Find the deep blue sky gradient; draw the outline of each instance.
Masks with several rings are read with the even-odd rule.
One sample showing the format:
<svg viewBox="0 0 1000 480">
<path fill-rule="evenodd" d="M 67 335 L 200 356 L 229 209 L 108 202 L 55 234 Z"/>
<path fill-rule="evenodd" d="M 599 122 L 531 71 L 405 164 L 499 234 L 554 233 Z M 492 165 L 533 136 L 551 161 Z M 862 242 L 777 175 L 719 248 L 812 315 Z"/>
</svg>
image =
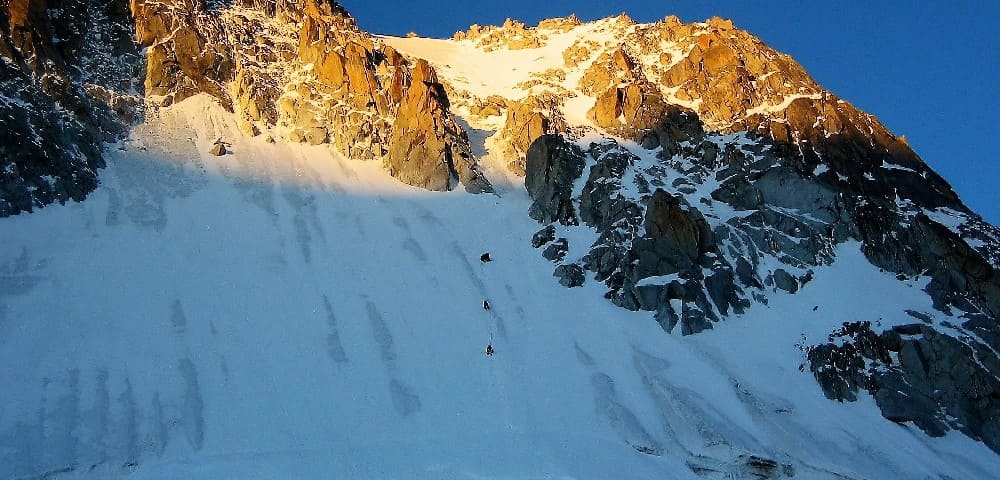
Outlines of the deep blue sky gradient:
<svg viewBox="0 0 1000 480">
<path fill-rule="evenodd" d="M 997 155 L 1000 102 L 1000 24 L 1000 1 L 881 1 L 877 2 L 843 1 L 771 2 L 737 1 L 574 1 L 508 0 L 477 2 L 451 0 L 374 2 L 365 0 L 341 0 L 363 28 L 374 33 L 402 35 L 413 30 L 423 36 L 444 38 L 477 22 L 482 25 L 501 24 L 508 16 L 534 26 L 538 20 L 575 13 L 586 21 L 626 12 L 637 21 L 650 22 L 674 13 L 686 22 L 701 21 L 715 15 L 733 20 L 738 27 L 752 32 L 771 46 L 796 58 L 820 84 L 878 118 L 894 133 L 906 136 L 914 151 L 951 183 L 962 199 L 994 225 L 1000 225 L 1000 160 Z"/>
</svg>

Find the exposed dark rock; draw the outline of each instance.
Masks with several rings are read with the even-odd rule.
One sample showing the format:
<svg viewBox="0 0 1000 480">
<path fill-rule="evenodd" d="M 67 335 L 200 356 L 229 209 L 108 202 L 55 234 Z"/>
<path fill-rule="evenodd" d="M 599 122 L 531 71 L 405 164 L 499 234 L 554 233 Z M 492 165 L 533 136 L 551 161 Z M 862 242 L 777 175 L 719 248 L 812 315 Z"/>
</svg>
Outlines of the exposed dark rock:
<svg viewBox="0 0 1000 480">
<path fill-rule="evenodd" d="M 704 285 L 711 299 L 719 313 L 723 315 L 727 315 L 731 312 L 736 314 L 740 314 L 744 313 L 746 309 L 750 307 L 750 301 L 740 296 L 737 281 L 731 268 L 726 267 L 715 269 L 712 275 L 707 276 L 704 281 Z"/>
<path fill-rule="evenodd" d="M 887 207 L 876 207 L 869 203 L 857 207 L 856 217 L 864 244 L 863 248 L 866 255 L 874 264 L 889 271 L 902 273 L 908 276 L 926 275 L 932 278 L 926 290 L 934 300 L 935 308 L 946 312 L 953 308 L 972 314 L 981 313 L 994 317 L 1000 314 L 1000 276 L 987 258 L 972 248 L 958 234 L 933 220 L 921 212 L 904 219 L 903 215 Z M 966 223 L 976 228 L 983 222 L 977 217 L 970 217 Z"/>
<path fill-rule="evenodd" d="M 783 269 L 777 269 L 773 274 L 773 279 L 775 287 L 790 293 L 796 293 L 799 288 L 798 282 L 796 280 L 793 276 Z"/>
<path fill-rule="evenodd" d="M 526 167 L 525 186 L 533 202 L 529 210 L 530 217 L 542 223 L 560 222 L 565 225 L 578 225 L 578 219 L 572 200 L 573 182 L 582 175 L 585 163 L 583 151 L 577 146 L 569 142 L 559 135 L 544 135 L 535 140 L 529 148 L 526 157 Z"/>
<path fill-rule="evenodd" d="M 209 154 L 210 153 L 215 156 L 221 156 L 226 154 L 227 152 L 226 146 L 221 142 L 216 142 L 210 150 Z"/>
<path fill-rule="evenodd" d="M 829 398 L 844 401 L 856 401 L 859 390 L 867 390 L 874 398 L 886 419 L 901 423 L 912 422 L 931 436 L 941 436 L 951 429 L 956 429 L 983 442 L 995 451 L 1000 451 L 1000 366 L 988 347 L 969 336 L 957 338 L 941 332 L 926 323 L 899 326 L 879 334 L 873 331 L 869 322 L 848 323 L 830 335 L 830 342 L 811 347 L 808 353 L 811 370 Z"/>
<path fill-rule="evenodd" d="M 637 269 L 639 277 L 670 274 L 690 268 L 697 263 L 701 256 L 715 248 L 715 242 L 711 228 L 698 210 L 682 204 L 680 199 L 669 194 L 658 188 L 648 202 L 644 222 L 646 235 L 636 246 L 639 262 Z"/>
<path fill-rule="evenodd" d="M 635 156 L 613 143 L 606 144 L 591 144 L 589 154 L 596 162 L 590 169 L 580 199 L 580 216 L 583 221 L 601 231 L 606 230 L 612 225 L 624 220 L 628 221 L 641 216 L 641 210 L 635 202 L 623 196 L 618 196 L 614 194 L 623 188 L 622 177 L 627 169 L 635 163 Z"/>
<path fill-rule="evenodd" d="M 912 317 L 922 321 L 925 323 L 929 324 L 933 323 L 933 318 L 929 315 L 925 313 L 913 310 L 905 310 L 906 314 Z"/>
<path fill-rule="evenodd" d="M 585 274 L 583 268 L 576 264 L 569 264 L 556 267 L 553 275 L 559 278 L 559 283 L 568 288 L 583 286 L 585 282 Z"/>
<path fill-rule="evenodd" d="M 532 238 L 532 248 L 539 248 L 555 239 L 556 231 L 555 226 L 550 225 L 535 233 Z"/>
<path fill-rule="evenodd" d="M 754 477 L 766 479 L 780 477 L 784 472 L 781 465 L 776 461 L 766 458 L 754 455 L 750 455 L 745 458 L 745 463 L 747 468 L 747 472 Z"/>
<path fill-rule="evenodd" d="M 681 320 L 679 314 L 671 303 L 667 302 L 660 302 L 654 317 L 655 321 L 659 324 L 664 331 L 671 332 Z"/>
<path fill-rule="evenodd" d="M 951 325 L 953 331 L 969 330 L 969 339 L 913 326 L 877 334 L 869 325 L 853 324 L 809 351 L 809 367 L 829 398 L 853 402 L 863 390 L 873 395 L 887 419 L 912 423 L 934 436 L 955 428 L 996 448 L 995 381 L 1000 362 L 995 353 L 1000 337 L 996 316 L 1000 294 L 992 250 L 971 247 L 966 238 L 978 239 L 980 245 L 994 245 L 995 231 L 962 206 L 953 204 L 946 189 L 934 187 L 918 196 L 941 195 L 934 200 L 910 195 L 908 202 L 897 202 L 890 178 L 881 171 L 865 172 L 838 160 L 824 165 L 826 172 L 812 174 L 814 158 L 786 144 L 748 135 L 752 142 L 730 140 L 687 126 L 691 118 L 681 114 L 672 127 L 665 119 L 662 129 L 646 129 L 638 139 L 662 147 L 656 164 L 649 164 L 615 141 L 596 142 L 574 156 L 592 159 L 584 186 L 577 198 L 568 198 L 573 181 L 563 180 L 561 195 L 548 194 L 564 213 L 579 205 L 579 218 L 599 235 L 581 264 L 607 287 L 606 298 L 625 309 L 654 312 L 654 319 L 666 330 L 688 335 L 712 328 L 727 315 L 744 313 L 754 302 L 767 303 L 771 290 L 794 295 L 814 279 L 813 267 L 833 263 L 837 245 L 852 240 L 861 241 L 863 251 L 872 263 L 906 282 L 923 274 L 932 278 L 926 289 L 938 310 L 968 319 L 962 327 Z M 916 201 L 953 206 L 930 213 Z M 851 151 L 869 161 L 871 152 L 851 143 Z M 933 316 L 909 314 L 932 326 Z M 784 266 L 763 268 L 765 258 Z M 719 187 L 706 193 L 704 186 L 714 180 Z M 656 143 L 648 137 L 650 132 L 659 132 Z M 737 213 L 718 218 L 719 211 Z M 557 276 L 565 278 L 565 268 Z"/>
<path fill-rule="evenodd" d="M 647 131 L 641 136 L 640 144 L 644 149 L 649 150 L 654 150 L 660 146 L 660 141 L 655 132 Z"/>
<path fill-rule="evenodd" d="M 25 212 L 56 202 L 80 201 L 98 185 L 98 170 L 103 167 L 102 142 L 114 140 L 141 113 L 140 98 L 134 92 L 141 89 L 139 48 L 132 39 L 133 33 L 127 2 L 115 1 L 102 3 L 79 0 L 50 0 L 46 2 L 10 2 L 1 6 L 0 23 L 0 217 Z"/>
<path fill-rule="evenodd" d="M 548 260 L 555 262 L 561 262 L 568 252 L 568 240 L 564 238 L 561 238 L 551 243 L 543 252 L 542 256 Z"/>
</svg>

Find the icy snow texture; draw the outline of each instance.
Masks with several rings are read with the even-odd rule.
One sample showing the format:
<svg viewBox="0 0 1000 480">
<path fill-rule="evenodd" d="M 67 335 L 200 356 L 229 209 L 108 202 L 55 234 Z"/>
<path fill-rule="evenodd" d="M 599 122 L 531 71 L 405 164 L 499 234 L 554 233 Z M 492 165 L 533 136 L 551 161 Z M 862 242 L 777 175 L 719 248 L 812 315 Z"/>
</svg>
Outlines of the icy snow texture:
<svg viewBox="0 0 1000 480">
<path fill-rule="evenodd" d="M 289 146 L 241 136 L 231 117 L 202 95 L 153 115 L 110 153 L 103 184 L 86 202 L 0 220 L 0 422 L 0 478 L 360 478 L 696 478 L 695 469 L 713 478 L 739 478 L 750 454 L 793 467 L 796 478 L 989 478 L 1000 470 L 1000 457 L 958 433 L 932 440 L 914 427 L 885 421 L 869 397 L 851 405 L 827 401 L 811 375 L 796 368 L 805 360 L 796 343 L 821 339 L 844 319 L 905 321 L 901 309 L 932 310 L 921 284 L 900 282 L 870 266 L 853 243 L 842 247 L 833 266 L 816 268 L 816 278 L 795 296 L 778 294 L 718 329 L 690 337 L 669 336 L 645 313 L 629 313 L 603 299 L 596 281 L 575 289 L 563 289 L 551 276 L 551 266 L 530 247 L 530 237 L 540 227 L 526 216 L 529 201 L 523 189 L 511 188 L 500 196 L 426 192 L 394 182 L 377 164 L 346 161 L 325 147 Z M 216 158 L 207 152 L 219 136 L 232 143 L 231 154 Z M 491 338 L 497 354 L 488 359 L 482 352 Z M 482 265 L 478 256 L 488 250 L 495 261 Z"/>
</svg>

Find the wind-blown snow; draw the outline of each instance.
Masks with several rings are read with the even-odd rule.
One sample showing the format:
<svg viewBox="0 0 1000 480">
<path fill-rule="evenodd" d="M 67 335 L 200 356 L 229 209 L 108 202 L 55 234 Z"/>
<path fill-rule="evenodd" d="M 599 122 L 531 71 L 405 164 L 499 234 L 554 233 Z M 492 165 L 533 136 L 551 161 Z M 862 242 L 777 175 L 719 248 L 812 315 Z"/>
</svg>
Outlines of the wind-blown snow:
<svg viewBox="0 0 1000 480">
<path fill-rule="evenodd" d="M 902 283 L 867 264 L 856 243 L 843 246 L 833 266 L 816 268 L 816 278 L 796 295 L 774 294 L 770 302 L 694 337 L 669 336 L 646 314 L 614 308 L 592 278 L 584 288 L 563 289 L 551 275 L 552 266 L 530 247 L 530 235 L 540 227 L 526 216 L 529 201 L 523 189 L 509 189 L 500 196 L 426 192 L 394 182 L 377 164 L 346 161 L 326 148 L 290 146 L 242 136 L 229 115 L 202 95 L 155 114 L 111 152 L 101 187 L 85 202 L 0 220 L 0 452 L 1 478 L 524 478 L 697 478 L 690 467 L 738 478 L 749 455 L 767 457 L 794 468 L 797 478 L 988 478 L 1000 469 L 997 455 L 959 433 L 932 440 L 912 426 L 886 421 L 870 399 L 844 405 L 827 400 L 809 373 L 797 370 L 805 355 L 795 344 L 816 343 L 843 321 L 866 319 L 887 324 L 907 321 L 903 308 L 933 312 L 922 282 Z M 232 143 L 231 154 L 216 158 L 206 153 L 219 136 Z M 491 337 L 497 354 L 488 359 L 483 352 Z M 482 265 L 478 256 L 488 250 L 495 261 Z"/>
<path fill-rule="evenodd" d="M 573 44 L 586 39 L 589 45 L 598 46 L 602 49 L 617 45 L 621 29 L 634 27 L 621 27 L 611 18 L 580 25 L 566 32 L 546 31 L 544 44 L 540 48 L 517 49 L 500 48 L 488 51 L 470 40 L 458 41 L 441 39 L 382 37 L 383 41 L 403 53 L 428 60 L 452 86 L 483 100 L 492 95 L 498 95 L 510 100 L 520 100 L 531 94 L 552 89 L 552 85 L 540 85 L 527 89 L 524 85 L 550 71 L 557 70 L 565 72 L 565 78 L 557 86 L 570 94 L 560 108 L 569 125 L 592 125 L 586 114 L 597 99 L 580 91 L 579 84 L 585 72 L 599 56 L 600 49 L 591 50 L 590 56 L 576 67 L 567 71 L 563 54 Z M 478 118 L 466 115 L 466 121 L 473 122 L 475 127 L 496 130 L 503 126 L 503 118 Z"/>
<path fill-rule="evenodd" d="M 616 32 L 608 28 L 614 20 L 605 19 L 579 26 L 567 32 L 550 32 L 542 48 L 516 49 L 501 48 L 487 52 L 470 41 L 455 41 L 442 39 L 382 37 L 383 41 L 402 52 L 426 59 L 438 69 L 440 75 L 474 95 L 483 98 L 493 95 L 499 95 L 515 101 L 526 96 L 531 92 L 518 86 L 532 78 L 536 74 L 552 69 L 564 69 L 563 52 L 581 38 L 586 38 L 603 46 L 616 42 Z M 575 91 L 585 68 L 578 68 L 574 75 L 568 75 L 562 86 L 570 91 Z"/>
</svg>

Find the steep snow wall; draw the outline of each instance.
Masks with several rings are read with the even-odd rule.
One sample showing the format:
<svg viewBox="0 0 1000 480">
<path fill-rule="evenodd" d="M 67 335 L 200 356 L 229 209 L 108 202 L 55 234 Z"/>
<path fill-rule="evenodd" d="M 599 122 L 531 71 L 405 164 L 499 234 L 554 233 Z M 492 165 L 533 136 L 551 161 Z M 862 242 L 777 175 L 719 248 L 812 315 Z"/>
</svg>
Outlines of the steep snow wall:
<svg viewBox="0 0 1000 480">
<path fill-rule="evenodd" d="M 0 386 L 0 477 L 7 478 L 443 478 L 655 478 L 752 478 L 750 474 L 802 478 L 987 478 L 1000 469 L 998 457 L 981 444 L 956 433 L 932 440 L 913 427 L 884 420 L 871 399 L 845 405 L 828 401 L 809 373 L 795 368 L 807 360 L 795 344 L 822 338 L 844 318 L 872 318 L 891 324 L 901 307 L 932 308 L 920 285 L 901 282 L 869 265 L 855 242 L 841 245 L 834 265 L 817 268 L 815 279 L 794 296 L 780 293 L 720 329 L 689 338 L 669 335 L 645 314 L 623 311 L 604 299 L 595 281 L 575 290 L 560 287 L 529 242 L 538 225 L 525 215 L 530 202 L 524 190 L 510 189 L 493 196 L 429 192 L 399 184 L 374 164 L 346 161 L 326 147 L 289 146 L 243 136 L 232 116 L 204 95 L 152 113 L 126 140 L 110 149 L 106 179 L 87 202 L 0 220 Z M 219 136 L 231 143 L 230 154 L 216 158 L 205 153 Z M 491 339 L 497 353 L 489 359 L 482 352 Z M 483 265 L 478 256 L 487 250 L 495 261 Z"/>
</svg>

